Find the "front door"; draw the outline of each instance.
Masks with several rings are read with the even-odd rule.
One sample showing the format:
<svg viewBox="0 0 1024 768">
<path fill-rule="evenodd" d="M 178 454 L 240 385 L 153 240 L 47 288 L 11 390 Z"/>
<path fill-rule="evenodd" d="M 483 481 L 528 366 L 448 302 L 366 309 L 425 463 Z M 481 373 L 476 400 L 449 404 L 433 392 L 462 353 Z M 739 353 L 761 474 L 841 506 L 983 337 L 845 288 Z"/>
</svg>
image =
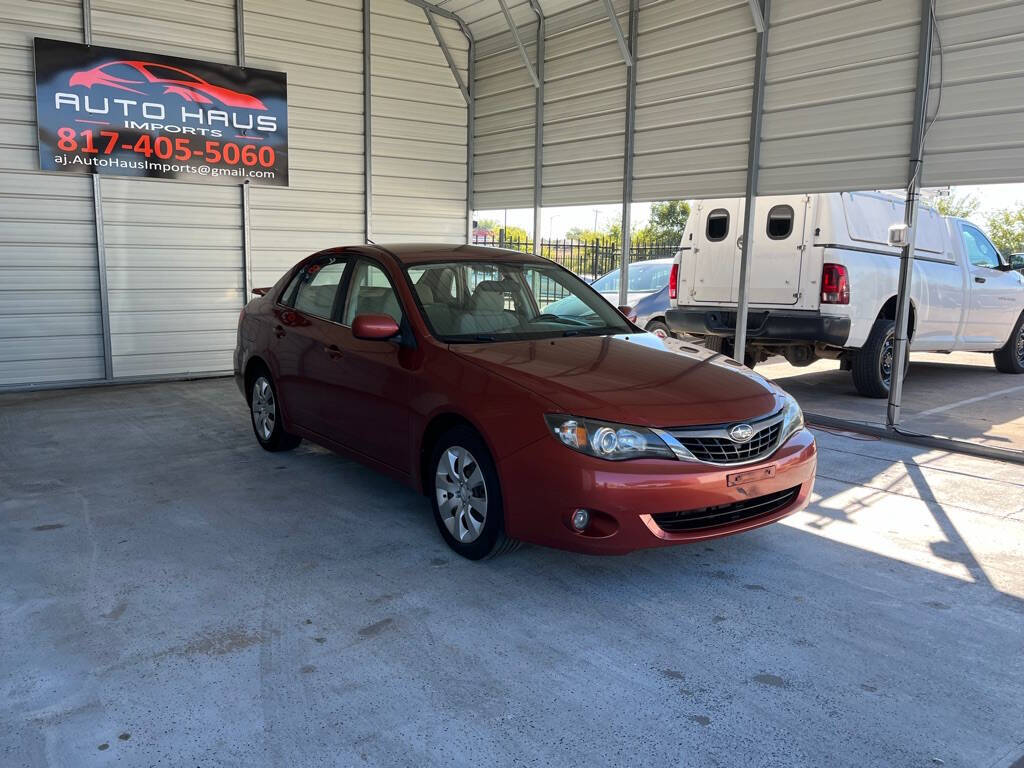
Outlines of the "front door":
<svg viewBox="0 0 1024 768">
<path fill-rule="evenodd" d="M 739 209 L 739 201 L 735 199 L 701 201 L 695 213 L 698 219 L 693 229 L 694 233 L 692 264 L 694 270 L 690 282 L 692 298 L 698 302 L 709 302 L 726 303 L 735 299 L 735 286 L 739 254 L 737 243 L 742 231 L 742 220 Z"/>
<path fill-rule="evenodd" d="M 1006 340 L 1024 304 L 1024 289 L 1020 273 L 1000 271 L 1001 262 L 998 252 L 981 230 L 971 224 L 960 222 L 962 242 L 967 261 L 969 296 L 969 309 L 963 336 L 965 345 L 983 349 L 993 349 L 1002 345 Z"/>
</svg>

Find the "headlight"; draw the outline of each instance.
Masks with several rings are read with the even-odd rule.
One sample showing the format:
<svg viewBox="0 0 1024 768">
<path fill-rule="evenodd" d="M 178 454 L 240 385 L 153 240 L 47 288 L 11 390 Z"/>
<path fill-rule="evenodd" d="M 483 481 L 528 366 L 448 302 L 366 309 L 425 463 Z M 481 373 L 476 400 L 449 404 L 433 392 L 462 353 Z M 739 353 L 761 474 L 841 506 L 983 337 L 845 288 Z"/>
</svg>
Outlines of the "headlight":
<svg viewBox="0 0 1024 768">
<path fill-rule="evenodd" d="M 641 458 L 676 458 L 674 453 L 654 431 L 643 427 L 630 426 L 559 414 L 549 414 L 544 417 L 556 438 L 565 445 L 577 451 L 608 460 L 621 460 Z"/>
<path fill-rule="evenodd" d="M 784 393 L 784 400 L 782 430 L 781 437 L 778 444 L 780 446 L 796 432 L 804 428 L 805 424 L 803 414 L 796 400 L 789 393 Z"/>
</svg>

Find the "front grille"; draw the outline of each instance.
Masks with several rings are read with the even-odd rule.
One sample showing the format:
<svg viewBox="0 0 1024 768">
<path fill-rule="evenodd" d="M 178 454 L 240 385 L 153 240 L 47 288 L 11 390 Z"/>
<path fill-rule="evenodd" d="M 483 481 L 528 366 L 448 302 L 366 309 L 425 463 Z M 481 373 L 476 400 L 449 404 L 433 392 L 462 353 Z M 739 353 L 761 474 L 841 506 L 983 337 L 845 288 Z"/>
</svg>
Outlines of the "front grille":
<svg viewBox="0 0 1024 768">
<path fill-rule="evenodd" d="M 661 529 L 669 533 L 707 529 L 768 515 L 787 507 L 795 501 L 800 491 L 800 485 L 787 490 L 727 504 L 685 511 L 657 514 L 651 516 Z"/>
<path fill-rule="evenodd" d="M 783 424 L 779 421 L 757 431 L 748 443 L 738 443 L 726 437 L 699 435 L 689 435 L 682 431 L 671 433 L 697 460 L 715 463 L 726 464 L 751 462 L 769 454 L 774 449 Z"/>
</svg>

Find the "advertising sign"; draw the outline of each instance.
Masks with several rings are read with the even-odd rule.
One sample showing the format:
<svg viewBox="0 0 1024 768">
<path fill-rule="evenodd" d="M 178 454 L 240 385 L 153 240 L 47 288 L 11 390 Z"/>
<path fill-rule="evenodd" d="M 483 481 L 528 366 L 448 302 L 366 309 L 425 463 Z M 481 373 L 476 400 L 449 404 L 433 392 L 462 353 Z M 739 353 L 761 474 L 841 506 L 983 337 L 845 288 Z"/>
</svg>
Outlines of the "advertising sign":
<svg viewBox="0 0 1024 768">
<path fill-rule="evenodd" d="M 95 173 L 148 178 L 209 180 L 214 182 L 288 185 L 287 100 L 286 74 L 282 73 L 40 38 L 34 39 L 36 96 L 40 166 L 43 170 L 73 173 Z"/>
</svg>

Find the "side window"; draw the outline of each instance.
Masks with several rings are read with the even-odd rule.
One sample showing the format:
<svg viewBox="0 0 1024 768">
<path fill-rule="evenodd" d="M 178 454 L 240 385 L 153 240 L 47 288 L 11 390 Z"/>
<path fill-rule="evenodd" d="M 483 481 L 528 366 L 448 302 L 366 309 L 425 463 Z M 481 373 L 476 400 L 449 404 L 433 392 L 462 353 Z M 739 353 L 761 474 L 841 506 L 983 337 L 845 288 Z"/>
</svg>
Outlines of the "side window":
<svg viewBox="0 0 1024 768">
<path fill-rule="evenodd" d="M 727 210 L 723 209 L 715 209 L 708 214 L 706 222 L 706 240 L 710 242 L 716 242 L 724 240 L 727 237 L 729 229 L 729 214 Z"/>
<path fill-rule="evenodd" d="M 386 314 L 391 316 L 397 323 L 401 324 L 403 317 L 401 306 L 391 281 L 380 267 L 368 261 L 360 260 L 355 268 L 349 289 L 343 321 L 345 325 L 351 325 L 355 317 L 362 314 Z"/>
<path fill-rule="evenodd" d="M 1000 264 L 1000 258 L 996 250 L 982 232 L 975 227 L 968 225 L 962 225 L 963 241 L 968 260 L 970 264 L 977 267 L 998 268 Z"/>
<path fill-rule="evenodd" d="M 333 306 L 346 265 L 346 261 L 334 258 L 311 263 L 302 270 L 293 281 L 294 287 L 290 286 L 284 297 L 290 299 L 292 307 L 307 314 L 331 320 Z M 289 295 L 293 290 L 295 294 Z"/>
<path fill-rule="evenodd" d="M 767 234 L 770 239 L 777 240 L 783 240 L 789 237 L 793 230 L 794 212 L 792 207 L 788 205 L 778 205 L 771 208 L 768 214 L 767 223 Z"/>
</svg>

